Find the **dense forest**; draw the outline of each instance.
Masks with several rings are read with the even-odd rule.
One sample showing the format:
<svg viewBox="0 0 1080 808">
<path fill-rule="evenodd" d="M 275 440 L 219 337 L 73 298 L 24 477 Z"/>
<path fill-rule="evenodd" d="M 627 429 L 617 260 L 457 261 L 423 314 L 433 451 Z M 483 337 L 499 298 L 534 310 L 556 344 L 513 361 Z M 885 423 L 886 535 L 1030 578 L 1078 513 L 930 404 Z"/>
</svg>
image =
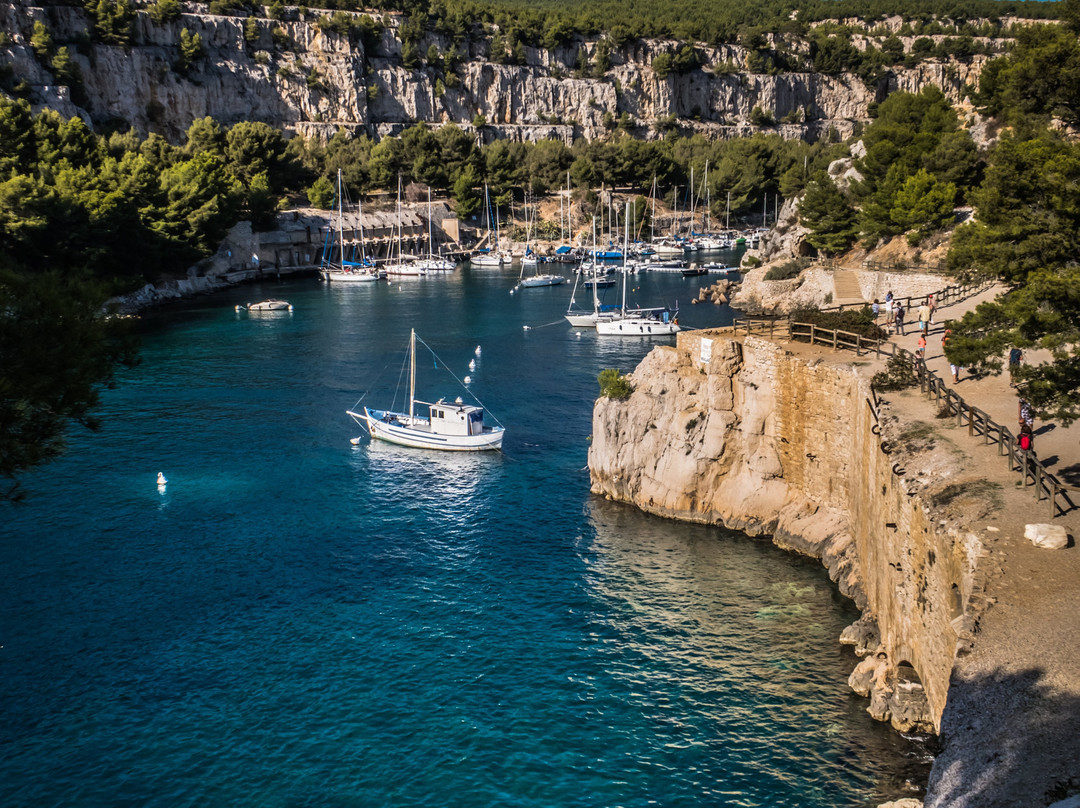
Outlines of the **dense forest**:
<svg viewBox="0 0 1080 808">
<path fill-rule="evenodd" d="M 64 427 L 71 420 L 93 427 L 92 405 L 119 363 L 135 360 L 118 320 L 99 316 L 107 297 L 185 269 L 213 251 L 234 222 L 248 218 L 256 229 L 271 228 L 280 208 L 297 203 L 331 204 L 331 179 L 340 168 L 354 193 L 394 189 L 399 180 L 423 184 L 451 197 L 462 218 L 476 213 L 486 183 L 500 204 L 564 186 L 567 174 L 586 210 L 601 185 L 645 195 L 655 182 L 672 204 L 683 202 L 693 175 L 695 196 L 711 198 L 714 214 L 755 212 L 767 198 L 799 196 L 811 244 L 826 255 L 900 236 L 916 244 L 951 224 L 956 204 L 973 205 L 977 217 L 955 233 L 948 263 L 955 274 L 999 277 L 1012 292 L 963 320 L 950 343 L 950 356 L 970 368 L 993 368 L 1007 344 L 1050 347 L 1056 361 L 1023 370 L 1031 398 L 1044 414 L 1065 418 L 1080 416 L 1080 307 L 1075 291 L 1080 280 L 1080 148 L 1062 132 L 1080 115 L 1080 0 L 1052 4 L 983 2 L 831 3 L 768 3 L 753 8 L 718 2 L 706 15 L 700 3 L 469 2 L 413 7 L 408 1 L 367 10 L 403 15 L 398 34 L 407 42 L 437 28 L 450 36 L 500 38 L 506 59 L 521 42 L 546 44 L 583 33 L 606 36 L 614 48 L 637 36 L 666 36 L 693 42 L 741 42 L 772 61 L 762 69 L 782 69 L 785 36 L 805 36 L 811 60 L 832 71 L 867 65 L 866 50 L 855 60 L 843 29 L 852 19 L 865 27 L 899 10 L 914 34 L 939 29 L 970 37 L 1014 14 L 1026 18 L 1061 16 L 1066 24 L 1010 29 L 1015 42 L 1009 54 L 990 63 L 972 97 L 981 113 L 995 120 L 1001 132 L 988 149 L 978 148 L 956 112 L 938 91 L 892 95 L 875 109 L 854 164 L 863 178 L 849 187 L 838 188 L 823 170 L 851 147 L 835 138 L 809 145 L 766 134 L 729 142 L 683 136 L 674 124 L 658 141 L 634 140 L 625 121 L 611 120 L 606 139 L 585 143 L 497 141 L 483 147 L 459 127 L 414 125 L 398 137 L 334 136 L 329 142 L 287 136 L 270 125 L 245 122 L 226 128 L 207 118 L 193 123 L 182 144 L 128 132 L 95 133 L 79 117 L 67 121 L 49 110 L 33 116 L 27 101 L 0 95 L 0 350 L 6 371 L 0 383 L 0 477 L 10 480 L 62 450 Z M 97 37 L 122 45 L 134 8 L 125 0 L 88 0 Z M 63 49 L 35 27 L 34 51 L 77 88 L 79 79 Z M 351 33 L 373 33 L 388 20 L 360 14 L 347 22 Z M 254 7 L 214 0 L 217 12 L 248 14 Z M 155 0 L 150 14 L 178 14 L 176 0 Z M 692 47 L 685 60 L 666 69 L 694 69 Z M 347 3 L 321 6 L 330 12 L 353 7 Z M 268 14 L 286 13 L 273 3 Z"/>
</svg>

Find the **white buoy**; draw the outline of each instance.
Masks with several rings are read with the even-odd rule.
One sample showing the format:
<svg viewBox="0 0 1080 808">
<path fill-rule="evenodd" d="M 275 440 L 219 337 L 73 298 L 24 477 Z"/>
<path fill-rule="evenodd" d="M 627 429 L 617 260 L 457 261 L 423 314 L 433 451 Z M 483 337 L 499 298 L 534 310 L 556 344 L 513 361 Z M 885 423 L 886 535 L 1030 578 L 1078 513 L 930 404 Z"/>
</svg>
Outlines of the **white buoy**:
<svg viewBox="0 0 1080 808">
<path fill-rule="evenodd" d="M 292 312 L 294 309 L 293 305 L 290 304 L 287 311 Z"/>
<path fill-rule="evenodd" d="M 510 295 L 513 295 L 515 291 L 516 290 L 512 289 L 510 291 Z"/>
<path fill-rule="evenodd" d="M 523 328 L 523 330 L 530 330 L 530 326 L 526 325 L 524 325 Z"/>
<path fill-rule="evenodd" d="M 475 355 L 480 357 L 481 353 L 481 346 L 478 345 L 475 350 Z"/>
<path fill-rule="evenodd" d="M 582 336 L 582 332 L 578 331 L 579 332 L 575 332 L 576 336 L 576 337 L 580 338 Z"/>
<path fill-rule="evenodd" d="M 238 312 L 241 310 L 241 306 L 238 304 L 239 305 L 235 305 L 234 309 Z"/>
<path fill-rule="evenodd" d="M 469 365 L 469 369 L 470 371 L 474 371 L 476 367 L 476 363 L 475 360 L 470 360 Z"/>
<path fill-rule="evenodd" d="M 463 399 L 459 396 L 455 398 L 455 403 L 459 405 L 463 403 Z"/>
<path fill-rule="evenodd" d="M 157 476 L 157 485 L 162 486 L 166 485 L 168 481 L 164 474 L 160 471 Z"/>
<path fill-rule="evenodd" d="M 350 439 L 350 443 L 353 445 L 359 445 L 361 442 L 361 438 L 360 436 Z"/>
<path fill-rule="evenodd" d="M 464 383 L 467 385 L 471 383 L 471 377 L 467 375 L 464 378 Z"/>
</svg>

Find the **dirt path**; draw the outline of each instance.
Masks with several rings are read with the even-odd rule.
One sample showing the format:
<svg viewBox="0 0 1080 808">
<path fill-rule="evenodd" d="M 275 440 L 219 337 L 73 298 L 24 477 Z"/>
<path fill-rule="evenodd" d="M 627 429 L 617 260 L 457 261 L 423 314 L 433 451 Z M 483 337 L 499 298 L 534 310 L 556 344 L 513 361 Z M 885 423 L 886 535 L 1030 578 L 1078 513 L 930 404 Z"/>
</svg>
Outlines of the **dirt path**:
<svg viewBox="0 0 1080 808">
<path fill-rule="evenodd" d="M 992 489 L 997 506 L 968 520 L 969 529 L 980 537 L 988 554 L 980 563 L 991 605 L 981 617 L 973 649 L 957 657 L 942 726 L 942 750 L 933 767 L 925 808 L 1005 808 L 1009 806 L 1044 806 L 1080 791 L 1080 549 L 1075 545 L 1080 523 L 1080 509 L 1054 518 L 1075 538 L 1065 550 L 1037 549 L 1023 536 L 1026 524 L 1051 522 L 1047 501 L 1039 502 L 993 446 L 950 419 L 937 419 L 938 406 L 915 389 L 887 395 L 889 409 L 905 422 L 930 424 L 934 433 L 954 446 L 969 471 L 968 476 Z M 1016 432 L 1018 427 L 1018 398 L 1007 373 L 975 379 L 962 370 L 956 383 L 940 345 L 945 321 L 957 318 L 1000 291 L 993 289 L 939 310 L 927 338 L 927 365 L 968 403 L 988 413 L 992 419 Z M 1070 426 L 1035 420 L 1036 449 L 1039 458 L 1063 482 L 1080 485 L 1080 424 Z M 914 353 L 919 339 L 917 312 L 911 312 L 905 336 L 894 336 L 891 341 Z M 790 342 L 784 346 L 799 354 L 816 352 L 835 361 L 842 352 Z M 884 368 L 884 360 L 867 364 L 867 373 Z M 1027 361 L 1043 361 L 1043 356 L 1028 354 Z"/>
<path fill-rule="evenodd" d="M 985 411 L 997 422 L 1016 432 L 1018 427 L 1018 393 L 1010 384 L 1009 372 L 977 378 L 961 369 L 958 383 L 954 383 L 949 364 L 943 353 L 941 341 L 947 319 L 958 319 L 981 302 L 991 300 L 1000 292 L 1000 288 L 993 288 L 976 296 L 947 307 L 939 308 L 927 338 L 927 367 L 933 371 L 970 404 Z M 1063 424 L 1035 419 L 1035 450 L 1043 465 L 1064 483 L 1080 486 L 1080 421 L 1067 427 Z M 912 353 L 916 350 L 919 334 L 916 310 L 907 314 L 906 336 L 894 336 L 891 340 Z M 1035 364 L 1049 360 L 1049 353 L 1045 351 L 1025 352 L 1025 362 Z"/>
</svg>

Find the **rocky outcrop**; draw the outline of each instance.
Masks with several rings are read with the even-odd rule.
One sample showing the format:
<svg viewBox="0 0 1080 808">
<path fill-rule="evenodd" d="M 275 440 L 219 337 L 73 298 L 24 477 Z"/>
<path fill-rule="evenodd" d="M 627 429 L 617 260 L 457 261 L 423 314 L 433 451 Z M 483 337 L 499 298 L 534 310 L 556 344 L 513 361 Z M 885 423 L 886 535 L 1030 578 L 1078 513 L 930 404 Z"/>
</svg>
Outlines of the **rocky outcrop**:
<svg viewBox="0 0 1080 808">
<path fill-rule="evenodd" d="M 59 109 L 66 117 L 79 112 L 70 96 L 36 60 L 28 43 L 34 20 L 44 21 L 57 43 L 71 43 L 73 58 L 82 71 L 87 99 L 83 114 L 95 123 L 128 126 L 178 139 L 194 119 L 208 115 L 227 125 L 243 120 L 259 120 L 307 134 L 329 135 L 340 128 L 390 135 L 415 122 L 452 123 L 471 129 L 478 115 L 487 120 L 478 137 L 522 140 L 592 138 L 605 135 L 612 120 L 626 114 L 637 137 L 659 137 L 668 122 L 716 138 L 738 137 L 765 130 L 790 138 L 848 137 L 868 116 L 869 107 L 893 90 L 938 86 L 952 101 L 961 101 L 965 84 L 975 85 L 984 60 L 979 56 L 970 65 L 925 63 L 899 71 L 880 86 L 868 87 L 856 76 L 808 73 L 760 74 L 745 70 L 749 53 L 739 46 L 697 47 L 704 68 L 661 78 L 650 67 L 656 55 L 673 53 L 679 43 L 660 40 L 639 41 L 614 54 L 602 78 L 574 75 L 579 56 L 591 63 L 598 43 L 580 40 L 552 51 L 525 47 L 523 65 L 495 64 L 479 46 L 459 65 L 456 81 L 449 81 L 440 66 L 405 69 L 395 19 L 371 51 L 330 30 L 321 30 L 313 13 L 301 20 L 299 9 L 290 9 L 291 19 L 254 18 L 254 30 L 245 31 L 246 18 L 208 14 L 205 6 L 189 2 L 179 20 L 156 25 L 144 10 L 137 13 L 130 48 L 89 43 L 89 19 L 82 7 L 0 3 L 0 29 L 10 36 L 0 56 L 29 85 L 35 105 Z M 199 34 L 205 53 L 184 73 L 177 71 L 181 30 Z M 432 33 L 419 43 L 423 52 L 432 44 L 442 54 L 451 50 L 448 41 Z M 765 128 L 750 124 L 756 107 L 780 123 Z"/>
<path fill-rule="evenodd" d="M 841 591 L 857 602 L 865 617 L 843 637 L 863 659 L 851 676 L 851 686 L 870 697 L 869 712 L 901 729 L 939 729 L 956 652 L 969 644 L 975 617 L 983 603 L 975 564 L 982 550 L 979 540 L 956 525 L 932 516 L 917 484 L 907 482 L 903 460 L 888 419 L 877 420 L 868 381 L 854 365 L 802 359 L 769 342 L 751 337 L 737 341 L 721 332 L 683 332 L 676 347 L 656 347 L 632 374 L 633 394 L 625 401 L 601 398 L 595 406 L 589 462 L 593 493 L 637 505 L 650 513 L 697 522 L 721 524 L 753 534 L 771 534 L 776 544 L 820 558 Z"/>
</svg>

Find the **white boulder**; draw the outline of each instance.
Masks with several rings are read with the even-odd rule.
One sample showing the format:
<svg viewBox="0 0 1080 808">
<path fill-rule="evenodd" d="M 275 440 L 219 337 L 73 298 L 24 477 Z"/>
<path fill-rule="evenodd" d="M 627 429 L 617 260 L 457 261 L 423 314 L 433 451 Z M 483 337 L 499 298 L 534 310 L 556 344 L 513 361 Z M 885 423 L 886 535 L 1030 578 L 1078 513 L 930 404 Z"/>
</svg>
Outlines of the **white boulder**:
<svg viewBox="0 0 1080 808">
<path fill-rule="evenodd" d="M 1066 547 L 1068 543 L 1068 537 L 1064 526 L 1045 524 L 1028 524 L 1025 528 L 1025 538 L 1031 541 L 1035 546 L 1050 549 L 1061 549 Z"/>
</svg>

